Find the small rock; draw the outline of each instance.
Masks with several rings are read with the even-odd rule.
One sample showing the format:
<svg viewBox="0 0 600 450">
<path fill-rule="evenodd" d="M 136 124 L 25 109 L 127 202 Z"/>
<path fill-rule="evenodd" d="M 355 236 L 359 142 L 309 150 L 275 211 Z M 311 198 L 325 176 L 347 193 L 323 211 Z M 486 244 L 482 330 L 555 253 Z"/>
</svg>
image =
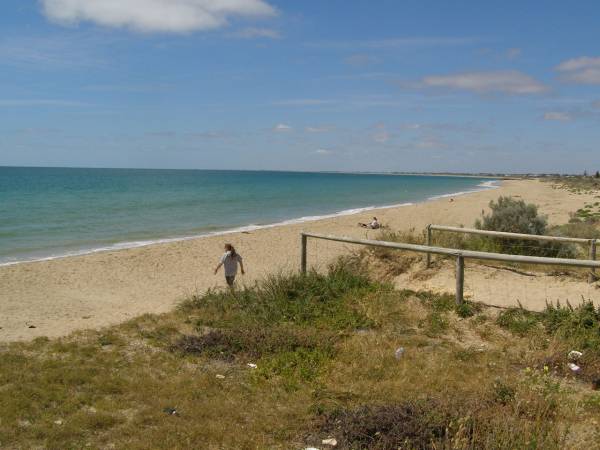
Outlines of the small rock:
<svg viewBox="0 0 600 450">
<path fill-rule="evenodd" d="M 334 438 L 328 438 L 322 440 L 322 444 L 335 447 L 336 445 L 337 447 L 337 440 Z"/>
<path fill-rule="evenodd" d="M 217 374 L 216 377 L 218 379 L 225 379 L 225 376 L 220 374 Z"/>
<path fill-rule="evenodd" d="M 256 369 L 257 367 L 257 365 L 253 363 L 248 363 L 247 366 L 253 369 Z"/>
<path fill-rule="evenodd" d="M 580 359 L 583 355 L 583 353 L 579 351 L 573 350 L 568 353 L 568 358 L 571 360 L 576 361 Z"/>
<path fill-rule="evenodd" d="M 576 373 L 580 372 L 581 369 L 580 366 L 577 365 L 573 363 L 569 363 L 568 366 L 572 372 Z"/>
<path fill-rule="evenodd" d="M 29 325 L 28 327 L 29 329 L 33 329 L 38 328 L 34 325 Z"/>
<path fill-rule="evenodd" d="M 55 420 L 54 423 L 54 424 L 59 425 L 59 426 L 63 424 L 63 420 L 61 419 L 57 419 L 59 420 Z"/>
<path fill-rule="evenodd" d="M 20 420 L 17 422 L 19 427 L 23 427 L 24 428 L 31 426 L 31 422 L 27 420 Z"/>
<path fill-rule="evenodd" d="M 395 358 L 397 359 L 401 359 L 405 351 L 404 347 L 400 347 L 396 349 L 395 354 Z"/>
</svg>

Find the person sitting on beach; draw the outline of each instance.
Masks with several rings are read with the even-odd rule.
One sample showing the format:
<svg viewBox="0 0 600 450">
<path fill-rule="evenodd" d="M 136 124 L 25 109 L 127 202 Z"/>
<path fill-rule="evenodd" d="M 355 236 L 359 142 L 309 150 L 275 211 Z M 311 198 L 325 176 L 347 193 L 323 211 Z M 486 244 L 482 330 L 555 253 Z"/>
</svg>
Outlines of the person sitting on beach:
<svg viewBox="0 0 600 450">
<path fill-rule="evenodd" d="M 232 244 L 225 244 L 224 248 L 225 252 L 217 266 L 214 271 L 215 275 L 216 275 L 221 266 L 224 266 L 225 278 L 227 283 L 230 288 L 233 288 L 234 283 L 237 272 L 238 264 L 239 264 L 241 271 L 242 275 L 246 274 L 245 273 L 242 257 L 236 251 Z"/>
<path fill-rule="evenodd" d="M 359 227 L 360 226 L 364 228 L 375 229 L 379 229 L 381 226 L 377 218 L 373 216 L 373 220 L 368 224 L 364 223 L 359 223 Z"/>
</svg>

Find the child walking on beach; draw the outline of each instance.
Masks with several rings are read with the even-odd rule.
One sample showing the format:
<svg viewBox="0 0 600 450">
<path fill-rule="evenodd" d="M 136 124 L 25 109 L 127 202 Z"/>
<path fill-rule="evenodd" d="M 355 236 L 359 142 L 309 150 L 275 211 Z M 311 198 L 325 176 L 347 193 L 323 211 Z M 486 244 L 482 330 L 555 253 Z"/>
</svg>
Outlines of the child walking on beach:
<svg viewBox="0 0 600 450">
<path fill-rule="evenodd" d="M 236 251 L 234 247 L 230 244 L 225 244 L 225 252 L 217 266 L 214 271 L 215 275 L 216 275 L 221 266 L 224 266 L 225 278 L 227 283 L 229 287 L 233 288 L 234 283 L 237 272 L 238 263 L 239 265 L 243 276 L 245 274 L 242 257 Z"/>
</svg>

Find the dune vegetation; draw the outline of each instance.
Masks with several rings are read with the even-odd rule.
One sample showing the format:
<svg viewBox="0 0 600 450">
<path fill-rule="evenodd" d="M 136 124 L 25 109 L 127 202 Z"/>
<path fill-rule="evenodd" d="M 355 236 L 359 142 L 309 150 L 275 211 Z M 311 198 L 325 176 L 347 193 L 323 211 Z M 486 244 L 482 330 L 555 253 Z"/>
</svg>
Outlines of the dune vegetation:
<svg viewBox="0 0 600 450">
<path fill-rule="evenodd" d="M 238 291 L 213 291 L 186 299 L 178 310 L 162 315 L 146 315 L 116 327 L 78 333 L 65 338 L 4 345 L 0 351 L 0 448 L 35 448 L 209 448 L 335 448 L 352 449 L 368 448 L 395 449 L 450 448 L 454 449 L 593 448 L 600 438 L 600 380 L 600 312 L 590 304 L 575 308 L 553 306 L 538 315 L 518 309 L 501 311 L 468 303 L 456 309 L 452 296 L 397 290 L 370 277 L 355 259 L 345 259 L 330 268 L 328 273 L 290 274 L 275 276 Z M 575 372 L 568 367 L 570 350 L 581 351 Z"/>
</svg>

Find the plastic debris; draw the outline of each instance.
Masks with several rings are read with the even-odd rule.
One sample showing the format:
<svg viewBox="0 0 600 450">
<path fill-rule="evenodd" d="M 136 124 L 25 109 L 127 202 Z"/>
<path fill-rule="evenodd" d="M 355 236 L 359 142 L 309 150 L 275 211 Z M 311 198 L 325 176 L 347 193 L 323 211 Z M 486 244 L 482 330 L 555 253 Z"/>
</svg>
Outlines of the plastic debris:
<svg viewBox="0 0 600 450">
<path fill-rule="evenodd" d="M 220 374 L 217 374 L 216 377 L 218 379 L 225 379 L 225 376 Z"/>
<path fill-rule="evenodd" d="M 178 414 L 178 413 L 177 409 L 173 408 L 165 408 L 164 407 L 163 412 L 169 415 L 177 416 Z"/>
<path fill-rule="evenodd" d="M 396 349 L 395 354 L 395 358 L 397 359 L 401 359 L 405 351 L 404 347 L 400 347 Z"/>
<path fill-rule="evenodd" d="M 568 366 L 572 372 L 578 373 L 581 370 L 580 366 L 577 365 L 573 363 L 569 363 Z"/>
<path fill-rule="evenodd" d="M 334 438 L 328 438 L 322 440 L 322 444 L 330 446 L 337 446 L 337 440 Z"/>
<path fill-rule="evenodd" d="M 248 363 L 247 366 L 253 369 L 256 369 L 257 367 L 257 365 L 253 363 Z"/>
<path fill-rule="evenodd" d="M 583 355 L 583 353 L 579 351 L 573 350 L 568 353 L 568 358 L 571 360 L 579 360 Z"/>
<path fill-rule="evenodd" d="M 56 421 L 55 419 L 54 424 L 58 425 L 62 425 L 63 424 L 63 420 L 59 419 L 57 420 Z"/>
<path fill-rule="evenodd" d="M 308 447 L 303 450 L 319 450 L 318 448 L 312 447 Z"/>
</svg>

